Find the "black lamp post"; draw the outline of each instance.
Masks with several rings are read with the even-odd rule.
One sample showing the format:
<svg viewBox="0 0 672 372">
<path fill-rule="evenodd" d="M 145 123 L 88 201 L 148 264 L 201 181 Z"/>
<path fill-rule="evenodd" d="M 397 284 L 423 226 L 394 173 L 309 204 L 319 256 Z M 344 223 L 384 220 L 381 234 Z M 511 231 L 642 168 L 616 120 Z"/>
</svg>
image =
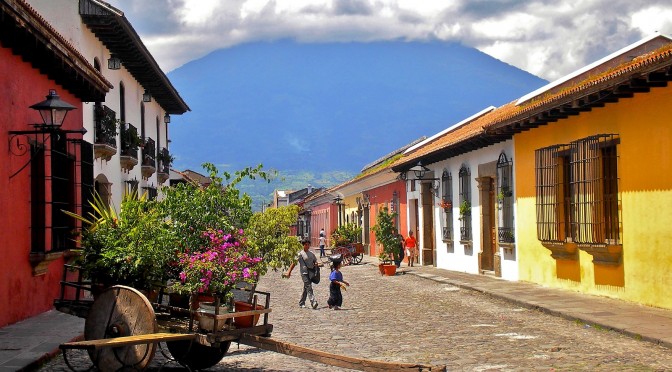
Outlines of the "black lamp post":
<svg viewBox="0 0 672 372">
<path fill-rule="evenodd" d="M 411 171 L 413 171 L 417 179 L 422 179 L 426 173 L 426 172 L 430 170 L 430 169 L 422 165 L 423 164 L 419 161 L 415 166 L 410 168 Z"/>
<path fill-rule="evenodd" d="M 76 108 L 75 106 L 61 100 L 59 96 L 57 95 L 55 90 L 51 89 L 46 97 L 46 100 L 30 106 L 30 108 L 37 110 L 42 118 L 43 124 L 36 125 L 52 129 L 60 128 L 68 112 Z"/>
<path fill-rule="evenodd" d="M 113 70 L 119 70 L 121 67 L 121 62 L 120 58 L 115 55 L 111 55 L 111 56 L 108 60 L 108 69 Z"/>
</svg>

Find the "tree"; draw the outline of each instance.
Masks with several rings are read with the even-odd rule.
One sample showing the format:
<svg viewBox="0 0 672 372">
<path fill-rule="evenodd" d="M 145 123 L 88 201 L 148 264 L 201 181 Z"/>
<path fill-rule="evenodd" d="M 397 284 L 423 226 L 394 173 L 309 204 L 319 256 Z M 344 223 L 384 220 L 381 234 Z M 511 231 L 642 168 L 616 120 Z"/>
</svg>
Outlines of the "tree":
<svg viewBox="0 0 672 372">
<path fill-rule="evenodd" d="M 251 218 L 249 224 L 246 234 L 252 255 L 262 257 L 262 266 L 258 272 L 256 283 L 259 277 L 264 274 L 270 269 L 276 270 L 280 269 L 284 270 L 294 262 L 298 253 L 303 247 L 295 236 L 290 236 L 290 227 L 296 223 L 298 217 L 299 207 L 295 205 L 276 208 L 269 208 L 262 212 L 255 213 Z"/>
<path fill-rule="evenodd" d="M 376 237 L 377 242 L 383 245 L 383 251 L 380 256 L 381 260 L 389 260 L 390 257 L 394 257 L 395 260 L 400 260 L 398 247 L 401 243 L 397 229 L 394 220 L 396 213 L 389 213 L 387 207 L 383 207 L 379 212 L 377 216 L 377 223 L 372 228 Z"/>
</svg>

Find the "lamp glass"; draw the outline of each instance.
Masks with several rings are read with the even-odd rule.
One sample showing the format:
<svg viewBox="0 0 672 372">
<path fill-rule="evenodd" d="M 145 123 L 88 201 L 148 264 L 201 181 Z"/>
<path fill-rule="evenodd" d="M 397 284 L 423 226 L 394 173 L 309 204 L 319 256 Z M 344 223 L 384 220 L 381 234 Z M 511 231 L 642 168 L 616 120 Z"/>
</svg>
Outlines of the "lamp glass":
<svg viewBox="0 0 672 372">
<path fill-rule="evenodd" d="M 45 126 L 56 127 L 60 127 L 69 111 L 75 109 L 76 107 L 68 103 L 61 100 L 53 88 L 46 97 L 46 100 L 30 106 L 30 108 L 37 110 L 39 113 Z"/>
<path fill-rule="evenodd" d="M 143 95 L 143 102 L 151 102 L 151 99 L 152 97 L 149 91 L 147 90 L 146 89 Z"/>
<path fill-rule="evenodd" d="M 168 124 L 169 122 L 170 124 L 171 120 L 170 115 L 166 113 L 164 117 L 164 123 Z"/>
<path fill-rule="evenodd" d="M 113 55 L 108 59 L 108 69 L 115 70 L 116 70 L 120 69 L 121 65 L 121 60 L 117 57 Z"/>
</svg>

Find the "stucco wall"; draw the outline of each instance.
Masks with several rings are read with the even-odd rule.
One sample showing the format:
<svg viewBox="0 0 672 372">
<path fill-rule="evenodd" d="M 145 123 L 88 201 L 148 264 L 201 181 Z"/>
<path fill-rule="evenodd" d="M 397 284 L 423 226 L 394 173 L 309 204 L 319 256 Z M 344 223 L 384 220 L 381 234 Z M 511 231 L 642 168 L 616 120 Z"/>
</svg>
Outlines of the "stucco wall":
<svg viewBox="0 0 672 372">
<path fill-rule="evenodd" d="M 441 219 L 444 214 L 438 204 L 444 191 L 439 190 L 439 196 L 434 198 L 435 245 L 437 249 L 437 267 L 451 270 L 477 274 L 479 266 L 478 255 L 482 248 L 482 227 L 480 198 L 477 179 L 479 175 L 479 165 L 496 162 L 503 150 L 510 158 L 513 153 L 513 146 L 512 141 L 507 141 L 432 164 L 427 167 L 434 171 L 435 178 L 441 178 L 444 169 L 449 171 L 452 176 L 453 212 L 453 241 L 451 246 L 442 240 Z M 471 213 L 473 250 L 460 243 L 459 198 L 459 172 L 462 165 L 466 165 L 470 169 L 471 177 L 470 188 L 472 209 Z M 517 280 L 518 276 L 517 250 L 509 251 L 499 248 L 501 259 L 502 279 Z M 516 186 L 514 183 L 514 194 Z"/>
<path fill-rule="evenodd" d="M 567 288 L 587 293 L 612 297 L 664 308 L 672 308 L 672 297 L 668 294 L 672 283 L 670 268 L 672 261 L 672 249 L 668 246 L 672 238 L 672 143 L 672 130 L 668 109 L 672 100 L 672 88 L 654 88 L 648 93 L 642 93 L 570 118 L 515 135 L 515 173 L 516 183 L 520 262 L 520 279 L 545 285 Z M 622 263 L 617 266 L 594 264 L 591 255 L 580 249 L 578 260 L 555 260 L 550 255 L 550 251 L 542 246 L 536 236 L 534 149 L 556 144 L 566 143 L 592 135 L 614 133 L 620 136 L 618 168 L 622 229 Z"/>
<path fill-rule="evenodd" d="M 10 142 L 9 130 L 32 130 L 31 124 L 41 123 L 39 113 L 28 107 L 44 100 L 50 89 L 55 89 L 62 99 L 78 108 L 68 114 L 62 129 L 72 129 L 81 128 L 81 102 L 62 87 L 56 84 L 6 48 L 0 48 L 0 98 L 0 110 L 3 114 L 0 123 L 0 142 L 4 147 L 0 153 L 3 159 L 0 163 L 0 177 L 5 185 L 0 196 L 0 207 L 3 212 L 0 216 L 0 244 L 3 254 L 0 264 L 0 298 L 4 300 L 4 305 L 0 311 L 0 327 L 52 309 L 52 303 L 58 294 L 63 265 L 63 261 L 59 259 L 51 262 L 45 275 L 33 276 L 29 258 L 31 240 L 30 233 L 30 153 L 23 153 L 23 149 L 16 146 L 17 140 L 24 144 L 26 137 L 16 137 Z"/>
</svg>

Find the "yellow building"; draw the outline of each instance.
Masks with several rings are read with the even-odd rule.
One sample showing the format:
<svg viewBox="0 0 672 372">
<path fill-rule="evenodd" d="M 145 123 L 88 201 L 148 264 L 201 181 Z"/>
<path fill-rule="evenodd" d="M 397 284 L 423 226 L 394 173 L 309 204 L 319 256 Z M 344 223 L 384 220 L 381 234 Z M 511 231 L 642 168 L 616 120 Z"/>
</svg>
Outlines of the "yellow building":
<svg viewBox="0 0 672 372">
<path fill-rule="evenodd" d="M 672 310 L 672 296 L 668 295 L 672 284 L 672 248 L 672 121 L 668 110 L 672 105 L 672 40 L 664 36 L 655 35 L 630 46 L 497 110 L 497 117 L 484 128 L 490 136 L 513 136 L 516 207 L 517 252 L 519 260 L 519 279 L 548 286 L 566 288 L 590 294 L 607 296 Z"/>
</svg>

